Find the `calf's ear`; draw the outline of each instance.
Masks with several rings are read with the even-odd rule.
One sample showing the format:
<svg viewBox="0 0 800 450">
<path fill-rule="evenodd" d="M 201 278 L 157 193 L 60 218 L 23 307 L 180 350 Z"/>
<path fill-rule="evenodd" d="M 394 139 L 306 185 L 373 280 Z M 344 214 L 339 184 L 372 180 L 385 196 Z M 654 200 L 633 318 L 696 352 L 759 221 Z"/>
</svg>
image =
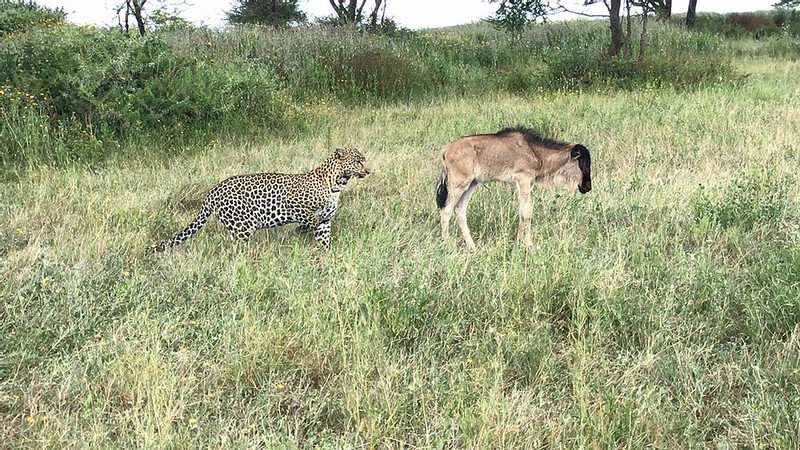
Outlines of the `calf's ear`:
<svg viewBox="0 0 800 450">
<path fill-rule="evenodd" d="M 584 157 L 588 155 L 588 149 L 582 145 L 580 144 L 575 144 L 571 150 L 571 158 L 576 160 L 580 158 Z"/>
</svg>

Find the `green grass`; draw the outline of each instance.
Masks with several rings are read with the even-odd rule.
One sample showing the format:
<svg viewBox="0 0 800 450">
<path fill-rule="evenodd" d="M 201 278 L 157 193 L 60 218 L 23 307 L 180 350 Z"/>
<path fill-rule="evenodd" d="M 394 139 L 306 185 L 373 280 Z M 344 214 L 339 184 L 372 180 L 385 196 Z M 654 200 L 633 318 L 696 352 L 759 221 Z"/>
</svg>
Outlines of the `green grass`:
<svg viewBox="0 0 800 450">
<path fill-rule="evenodd" d="M 212 143 L 167 160 L 121 157 L 97 167 L 32 168 L 0 189 L 0 448 L 185 448 L 189 447 L 278 448 L 796 448 L 800 443 L 800 246 L 797 143 L 800 138 L 800 63 L 751 57 L 736 63 L 746 82 L 691 91 L 640 89 L 632 92 L 546 93 L 523 97 L 495 93 L 482 97 L 369 107 L 330 105 L 316 112 L 305 136 Z M 512 187 L 497 184 L 476 191 L 468 216 L 479 249 L 469 254 L 457 239 L 441 242 L 434 196 L 440 147 L 458 136 L 518 124 L 535 126 L 555 136 L 585 145 L 592 151 L 594 190 L 587 196 L 551 188 L 534 189 L 534 247 L 527 250 L 516 244 L 516 206 Z M 359 146 L 373 167 L 373 175 L 349 184 L 334 224 L 331 251 L 318 250 L 311 237 L 287 227 L 259 232 L 248 245 L 233 242 L 215 220 L 184 246 L 155 258 L 144 253 L 145 246 L 180 229 L 192 218 L 205 190 L 228 175 L 258 171 L 305 171 L 322 161 L 335 146 Z"/>
</svg>

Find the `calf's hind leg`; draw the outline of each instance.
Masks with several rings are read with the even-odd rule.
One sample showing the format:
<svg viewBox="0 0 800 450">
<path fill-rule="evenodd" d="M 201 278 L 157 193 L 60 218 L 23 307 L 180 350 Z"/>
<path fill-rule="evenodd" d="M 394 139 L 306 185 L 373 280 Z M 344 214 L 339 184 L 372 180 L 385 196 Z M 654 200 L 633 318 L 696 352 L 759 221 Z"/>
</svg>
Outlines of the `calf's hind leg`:
<svg viewBox="0 0 800 450">
<path fill-rule="evenodd" d="M 478 184 L 474 179 L 463 193 L 455 206 L 456 220 L 460 228 L 466 244 L 469 249 L 475 249 L 475 244 L 471 236 L 467 221 L 467 215 L 468 203 L 471 196 Z"/>
<path fill-rule="evenodd" d="M 470 181 L 453 182 L 451 186 L 445 206 L 440 209 L 440 222 L 443 240 L 447 240 L 449 236 L 449 222 L 457 202 L 461 199 L 463 195 L 470 187 Z"/>
</svg>

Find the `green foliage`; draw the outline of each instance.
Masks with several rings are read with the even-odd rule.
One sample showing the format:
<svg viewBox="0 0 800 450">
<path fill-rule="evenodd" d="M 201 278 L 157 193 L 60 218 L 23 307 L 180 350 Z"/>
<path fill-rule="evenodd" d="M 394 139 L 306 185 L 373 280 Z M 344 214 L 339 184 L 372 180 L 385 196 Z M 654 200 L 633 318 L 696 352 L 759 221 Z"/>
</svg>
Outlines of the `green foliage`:
<svg viewBox="0 0 800 450">
<path fill-rule="evenodd" d="M 795 8 L 800 7 L 800 0 L 781 0 L 774 4 L 772 5 L 776 8 Z"/>
<path fill-rule="evenodd" d="M 396 39 L 409 39 L 413 34 L 412 30 L 401 26 L 394 20 L 390 18 L 383 18 L 383 20 L 375 24 L 366 24 L 362 26 L 363 29 L 370 33 Z"/>
<path fill-rule="evenodd" d="M 269 70 L 254 70 L 246 63 L 211 64 L 174 51 L 157 36 L 130 38 L 113 30 L 83 29 L 66 26 L 58 29 L 38 28 L 6 39 L 5 45 L 0 48 L 0 83 L 12 89 L 27 93 L 54 130 L 76 126 L 96 140 L 110 144 L 135 137 L 139 138 L 180 139 L 191 131 L 226 122 L 246 129 L 250 127 L 277 129 L 284 127 L 289 109 Z M 74 154 L 75 159 L 94 159 L 88 155 Z"/>
<path fill-rule="evenodd" d="M 161 7 L 153 11 L 149 16 L 149 20 L 157 32 L 166 32 L 191 29 L 194 27 L 192 23 L 181 17 L 177 10 L 171 10 L 165 7 Z"/>
<path fill-rule="evenodd" d="M 766 41 L 767 47 L 767 52 L 770 56 L 795 60 L 800 59 L 800 41 L 799 39 L 787 36 L 783 36 L 770 40 Z"/>
<path fill-rule="evenodd" d="M 754 12 L 719 14 L 709 13 L 702 13 L 697 15 L 696 26 L 697 30 L 723 37 L 740 39 L 745 38 L 752 38 L 759 39 L 772 36 L 787 35 L 795 37 L 800 36 L 800 12 L 794 9 L 781 8 L 766 12 Z M 673 15 L 673 23 L 679 23 L 681 18 Z"/>
<path fill-rule="evenodd" d="M 670 61 L 649 56 L 641 60 L 619 58 L 610 60 L 603 57 L 579 57 L 582 55 L 569 55 L 554 61 L 550 64 L 544 82 L 552 88 L 580 89 L 593 88 L 632 89 L 646 86 L 657 88 L 669 87 L 686 88 L 715 84 L 723 80 L 730 81 L 732 70 L 729 63 L 715 59 L 709 60 L 681 59 Z"/>
<path fill-rule="evenodd" d="M 649 33 L 648 54 L 643 60 L 619 56 L 610 60 L 601 53 L 609 41 L 604 30 L 597 28 L 579 31 L 564 29 L 555 29 L 548 33 L 547 44 L 542 56 L 547 63 L 547 70 L 543 73 L 539 84 L 550 89 L 589 89 L 593 88 L 634 89 L 638 87 L 667 87 L 688 88 L 736 80 L 735 75 L 728 56 L 724 53 L 724 44 L 720 39 L 701 34 L 694 34 L 669 26 L 652 27 Z"/>
<path fill-rule="evenodd" d="M 65 19 L 65 12 L 58 8 L 54 9 L 41 6 L 30 0 L 0 0 L 0 36 L 10 33 L 23 31 L 32 28 L 53 26 L 63 24 Z"/>
<path fill-rule="evenodd" d="M 293 23 L 301 23 L 306 21 L 306 15 L 299 7 L 299 0 L 239 0 L 234 5 L 232 10 L 227 13 L 227 18 L 230 23 L 237 24 L 264 24 L 278 27 L 287 26 Z"/>
<path fill-rule="evenodd" d="M 59 163 L 64 162 L 65 149 L 58 137 L 52 135 L 53 131 L 46 116 L 36 104 L 34 99 L 21 92 L 5 86 L 0 86 L 0 112 L 4 120 L 0 121 L 0 147 L 5 150 L 0 152 L 0 171 L 5 175 L 15 161 L 45 161 L 53 163 Z"/>
<path fill-rule="evenodd" d="M 546 17 L 549 7 L 549 2 L 546 0 L 494 0 L 499 1 L 500 5 L 493 16 L 487 20 L 496 27 L 507 32 L 517 38 L 522 35 L 524 30 L 527 25 L 534 22 L 538 19 Z"/>
</svg>

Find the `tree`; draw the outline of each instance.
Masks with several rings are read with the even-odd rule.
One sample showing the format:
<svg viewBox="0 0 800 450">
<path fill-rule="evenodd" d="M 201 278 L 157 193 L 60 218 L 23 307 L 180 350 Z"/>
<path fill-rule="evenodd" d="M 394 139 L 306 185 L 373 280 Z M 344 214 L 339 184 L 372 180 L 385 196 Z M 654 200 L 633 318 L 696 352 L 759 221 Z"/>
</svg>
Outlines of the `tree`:
<svg viewBox="0 0 800 450">
<path fill-rule="evenodd" d="M 235 5 L 231 11 L 226 13 L 227 19 L 230 23 L 236 24 L 257 23 L 266 24 L 278 27 L 288 26 L 291 22 L 304 22 L 306 19 L 306 15 L 299 7 L 299 0 L 238 0 L 238 4 Z"/>
<path fill-rule="evenodd" d="M 638 57 L 640 60 L 644 58 L 647 33 L 647 25 L 649 16 L 651 12 L 655 12 L 657 16 L 665 19 L 670 17 L 671 13 L 671 0 L 625 0 L 625 4 L 627 11 L 627 32 L 625 45 L 627 57 L 631 55 L 630 47 L 632 38 L 631 23 L 631 8 L 634 7 L 640 8 L 642 12 L 641 17 L 642 28 L 639 43 L 639 53 Z"/>
<path fill-rule="evenodd" d="M 370 16 L 370 25 L 373 29 L 378 26 L 379 22 L 378 21 L 378 11 L 383 4 L 383 9 L 381 17 L 380 24 L 382 24 L 385 22 L 386 0 L 375 0 L 375 6 Z"/>
<path fill-rule="evenodd" d="M 648 8 L 655 13 L 657 17 L 665 19 L 669 19 L 671 16 L 672 4 L 672 0 L 647 0 L 642 3 L 646 3 Z"/>
<path fill-rule="evenodd" d="M 645 47 L 647 32 L 647 22 L 650 12 L 656 12 L 659 16 L 668 18 L 671 14 L 672 0 L 625 0 L 626 13 L 627 19 L 627 34 L 623 34 L 621 23 L 620 10 L 622 5 L 621 0 L 583 0 L 583 5 L 586 6 L 602 1 L 608 9 L 609 15 L 611 38 L 611 44 L 608 52 L 609 56 L 613 57 L 619 54 L 620 49 L 625 48 L 628 56 L 632 53 L 630 49 L 632 37 L 631 24 L 631 10 L 633 6 L 642 10 L 642 31 L 640 36 L 639 59 L 644 57 Z M 570 11 L 562 5 L 559 0 L 559 7 L 565 11 Z"/>
<path fill-rule="evenodd" d="M 145 36 L 146 30 L 145 21 L 143 15 L 143 8 L 147 1 L 148 0 L 125 0 L 117 7 L 117 15 L 119 24 L 124 30 L 126 34 L 130 34 L 129 25 L 129 20 L 132 15 L 135 18 L 140 36 Z"/>
<path fill-rule="evenodd" d="M 660 11 L 659 15 L 668 17 L 671 12 L 672 0 L 624 0 L 627 19 L 627 34 L 623 33 L 621 12 L 622 0 L 580 0 L 580 4 L 584 7 L 602 2 L 606 7 L 608 15 L 589 14 L 581 11 L 575 11 L 564 5 L 564 0 L 556 0 L 557 6 L 551 7 L 548 0 L 486 0 L 490 3 L 500 3 L 498 10 L 489 21 L 513 34 L 520 34 L 526 24 L 553 13 L 566 12 L 592 17 L 608 17 L 611 41 L 608 51 L 609 57 L 616 57 L 624 47 L 626 55 L 631 56 L 631 10 L 633 6 L 642 10 L 642 33 L 640 37 L 639 58 L 644 58 L 647 30 L 647 21 L 650 13 Z M 690 0 L 696 3 L 697 0 Z"/>
<path fill-rule="evenodd" d="M 621 0 L 611 0 L 610 3 L 606 3 L 609 10 L 610 22 L 611 42 L 608 53 L 610 57 L 616 56 L 618 54 L 624 43 L 621 23 L 620 14 Z"/>
<path fill-rule="evenodd" d="M 689 29 L 693 29 L 695 28 L 697 0 L 689 0 L 686 18 L 686 27 Z"/>
<path fill-rule="evenodd" d="M 517 38 L 522 34 L 526 25 L 546 16 L 550 10 L 550 6 L 548 0 L 489 0 L 490 3 L 495 3 L 499 1 L 500 5 L 495 15 L 487 20 L 493 25 L 506 31 Z"/>
<path fill-rule="evenodd" d="M 621 5 L 621 0 L 590 0 L 583 0 L 583 6 L 591 5 L 602 1 L 605 5 L 609 13 L 608 15 L 610 24 L 611 42 L 608 52 L 609 57 L 613 57 L 619 54 L 620 49 L 622 49 L 626 41 L 623 33 L 620 13 Z M 559 0 L 559 6 L 563 11 L 574 12 L 567 9 Z M 628 9 L 631 4 L 627 3 Z M 630 0 L 626 0 L 628 3 Z"/>
<path fill-rule="evenodd" d="M 626 0 L 630 11 L 630 5 L 641 7 L 642 11 L 642 17 L 641 15 L 642 27 L 639 45 L 639 53 L 638 57 L 640 61 L 644 58 L 647 32 L 647 23 L 650 12 L 655 10 L 661 2 L 657 0 L 642 0 L 638 1 L 632 0 Z M 630 15 L 628 18 L 630 28 Z M 629 31 L 628 39 L 631 39 Z"/>
<path fill-rule="evenodd" d="M 180 16 L 178 10 L 171 10 L 166 7 L 162 6 L 151 13 L 149 18 L 152 25 L 153 30 L 158 31 L 171 31 L 192 29 L 193 27 L 192 23 Z"/>
<path fill-rule="evenodd" d="M 352 27 L 363 23 L 364 16 L 363 11 L 368 0 L 361 0 L 360 5 L 358 4 L 358 0 L 328 0 L 333 8 L 340 23 Z M 370 19 L 370 25 L 374 27 L 377 26 L 377 21 L 378 13 L 383 3 L 385 16 L 385 6 L 386 0 L 374 0 L 374 7 L 369 15 Z"/>
<path fill-rule="evenodd" d="M 771 6 L 778 8 L 795 8 L 800 7 L 800 0 L 781 0 Z"/>
</svg>

